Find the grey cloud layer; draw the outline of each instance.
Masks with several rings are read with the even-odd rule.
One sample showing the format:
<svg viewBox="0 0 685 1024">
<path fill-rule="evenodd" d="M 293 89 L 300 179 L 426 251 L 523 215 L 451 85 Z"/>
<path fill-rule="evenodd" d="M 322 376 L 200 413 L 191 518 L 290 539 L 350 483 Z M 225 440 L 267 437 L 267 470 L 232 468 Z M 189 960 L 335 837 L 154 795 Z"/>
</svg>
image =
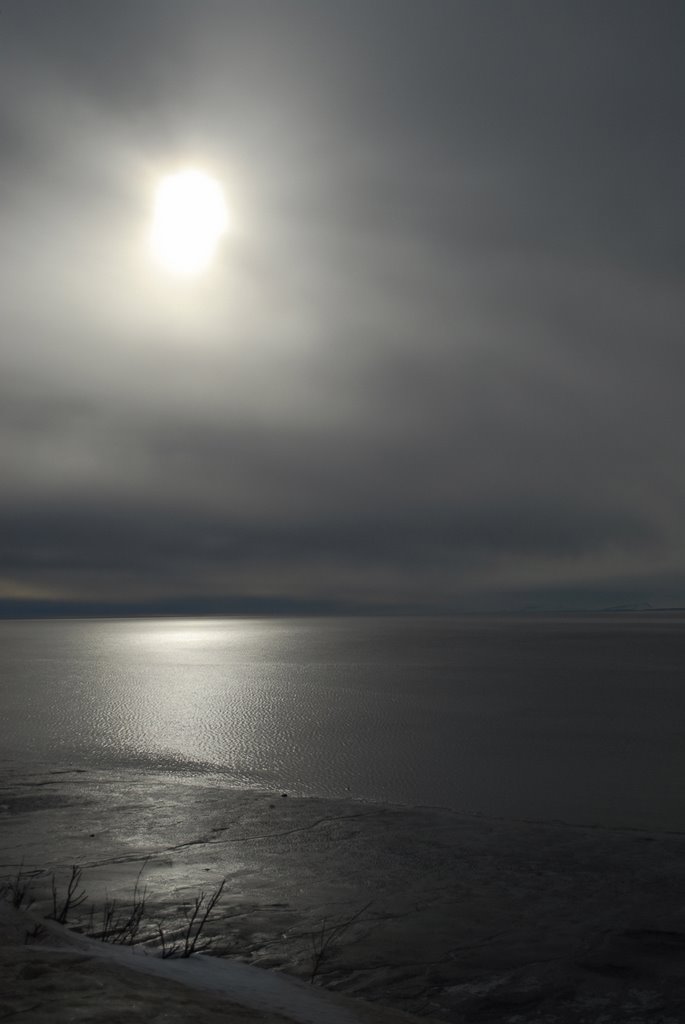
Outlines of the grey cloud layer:
<svg viewBox="0 0 685 1024">
<path fill-rule="evenodd" d="M 683 237 L 681 104 L 683 78 L 676 40 L 684 15 L 677 4 L 376 4 L 100 3 L 29 3 L 12 12 L 0 48 L 2 151 L 0 455 L 4 495 L 1 517 L 0 598 L 35 592 L 71 600 L 116 601 L 256 597 L 434 609 L 677 597 L 685 572 L 681 367 Z M 223 174 L 236 206 L 236 228 L 217 271 L 187 292 L 156 277 L 138 253 L 154 174 L 197 151 Z"/>
</svg>

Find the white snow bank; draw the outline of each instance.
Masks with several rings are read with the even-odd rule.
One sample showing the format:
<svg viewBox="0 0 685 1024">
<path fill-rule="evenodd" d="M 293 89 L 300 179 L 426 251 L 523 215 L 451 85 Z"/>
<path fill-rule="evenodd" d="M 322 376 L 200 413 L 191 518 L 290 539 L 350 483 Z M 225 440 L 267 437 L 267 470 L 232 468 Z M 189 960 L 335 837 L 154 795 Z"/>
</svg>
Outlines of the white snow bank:
<svg viewBox="0 0 685 1024">
<path fill-rule="evenodd" d="M 76 950 L 109 963 L 115 963 L 146 974 L 159 976 L 201 991 L 224 997 L 234 1003 L 263 1012 L 278 1013 L 301 1024 L 360 1024 L 364 1018 L 350 1009 L 339 1005 L 320 990 L 287 976 L 241 963 L 200 954 L 189 958 L 161 958 L 135 948 L 104 943 L 73 932 L 51 921 L 40 921 L 53 940 L 40 943 L 40 950 L 59 955 Z M 8 904 L 0 899 L 0 923 L 16 923 L 17 915 Z M 39 919 L 23 911 L 21 917 L 29 922 L 29 927 Z"/>
</svg>

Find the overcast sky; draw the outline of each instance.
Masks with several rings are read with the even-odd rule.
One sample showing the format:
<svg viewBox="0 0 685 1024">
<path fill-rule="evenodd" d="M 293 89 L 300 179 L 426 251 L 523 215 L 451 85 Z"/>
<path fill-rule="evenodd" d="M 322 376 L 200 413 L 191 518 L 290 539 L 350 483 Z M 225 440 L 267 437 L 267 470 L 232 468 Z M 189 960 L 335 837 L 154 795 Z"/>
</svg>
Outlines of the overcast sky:
<svg viewBox="0 0 685 1024">
<path fill-rule="evenodd" d="M 0 25 L 0 611 L 118 607 L 187 610 L 389 609 L 430 611 L 594 607 L 626 602 L 685 603 L 684 208 L 685 7 L 681 1 L 344 0 L 4 0 Z M 147 244 L 152 198 L 160 176 L 191 164 L 221 180 L 233 220 L 216 263 L 205 276 L 179 281 L 152 263 Z"/>
</svg>

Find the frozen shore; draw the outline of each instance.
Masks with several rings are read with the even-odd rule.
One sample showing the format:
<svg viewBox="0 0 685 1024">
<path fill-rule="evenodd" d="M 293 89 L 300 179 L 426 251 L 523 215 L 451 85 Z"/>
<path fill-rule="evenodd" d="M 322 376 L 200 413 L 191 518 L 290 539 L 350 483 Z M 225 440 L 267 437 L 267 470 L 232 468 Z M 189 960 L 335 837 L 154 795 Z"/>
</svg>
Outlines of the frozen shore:
<svg viewBox="0 0 685 1024">
<path fill-rule="evenodd" d="M 136 772 L 89 772 L 47 768 L 30 772 L 6 770 L 0 797 L 0 876 L 8 879 L 21 863 L 32 878 L 36 914 L 49 909 L 50 875 L 63 885 L 70 864 L 80 864 L 88 900 L 71 923 L 85 929 L 89 903 L 101 906 L 105 898 L 127 900 L 142 866 L 151 920 L 161 920 L 170 933 L 184 923 L 183 911 L 196 892 L 226 878 L 225 894 L 207 930 L 215 954 L 306 980 L 311 972 L 312 938 L 323 922 L 343 921 L 368 904 L 368 908 L 332 948 L 316 977 L 317 985 L 387 1007 L 445 1021 L 572 1022 L 609 1020 L 671 1022 L 685 1019 L 685 835 L 479 818 L 434 808 L 398 808 L 227 789 L 220 777 L 173 777 Z"/>
<path fill-rule="evenodd" d="M 414 1018 L 333 995 L 280 974 L 213 957 L 196 956 L 189 959 L 162 959 L 135 948 L 99 942 L 43 919 L 27 910 L 15 910 L 7 900 L 0 902 L 0 968 L 2 976 L 2 1016 L 20 1016 L 24 1020 L 42 1022 L 86 1020 L 95 1024 L 112 1021 L 147 1022 L 160 1018 L 167 1024 L 192 1020 L 196 1024 L 219 1022 L 234 1024 L 409 1024 Z"/>
</svg>

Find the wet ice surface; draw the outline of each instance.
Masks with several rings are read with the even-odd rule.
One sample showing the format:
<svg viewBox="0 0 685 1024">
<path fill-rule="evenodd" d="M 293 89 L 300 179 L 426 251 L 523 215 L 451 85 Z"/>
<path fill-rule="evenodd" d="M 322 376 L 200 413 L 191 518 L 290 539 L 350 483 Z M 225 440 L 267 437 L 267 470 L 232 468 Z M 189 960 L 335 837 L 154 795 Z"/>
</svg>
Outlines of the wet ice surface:
<svg viewBox="0 0 685 1024">
<path fill-rule="evenodd" d="M 129 900 L 139 871 L 147 891 L 150 942 L 157 943 L 156 921 L 170 937 L 184 927 L 184 910 L 201 889 L 208 891 L 226 877 L 226 891 L 207 929 L 215 953 L 307 977 L 312 970 L 312 934 L 370 905 L 333 946 L 316 979 L 328 987 L 433 1017 L 525 1022 L 599 1019 L 604 1007 L 639 1020 L 664 1020 L 685 1015 L 685 835 L 586 828 L 469 817 L 436 808 L 404 808 L 228 789 L 220 776 L 191 777 L 11 766 L 5 768 L 0 796 L 0 875 L 9 878 L 23 861 L 24 872 L 36 872 L 32 885 L 38 908 L 50 909 L 50 873 L 63 892 L 71 863 L 81 865 L 88 897 L 71 922 L 87 928 L 91 902 L 95 927 L 104 899 Z"/>
</svg>

